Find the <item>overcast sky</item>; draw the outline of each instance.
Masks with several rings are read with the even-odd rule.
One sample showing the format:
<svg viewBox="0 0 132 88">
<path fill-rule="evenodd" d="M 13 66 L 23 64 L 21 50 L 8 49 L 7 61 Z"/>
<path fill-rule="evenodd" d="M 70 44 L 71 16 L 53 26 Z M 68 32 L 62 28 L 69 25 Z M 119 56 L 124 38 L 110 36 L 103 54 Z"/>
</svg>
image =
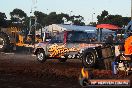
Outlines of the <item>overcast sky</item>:
<svg viewBox="0 0 132 88">
<path fill-rule="evenodd" d="M 92 14 L 95 13 L 93 16 L 93 20 L 96 21 L 97 19 L 96 20 L 97 15 L 102 14 L 100 13 L 104 10 L 107 10 L 110 14 L 114 15 L 118 14 L 119 15 L 130 17 L 131 11 L 131 0 L 37 0 L 37 2 L 38 3 L 34 4 L 35 0 L 1 0 L 0 5 L 0 12 L 2 12 L 6 13 L 7 17 L 10 18 L 9 14 L 14 8 L 18 8 L 23 10 L 24 11 L 30 16 L 31 7 L 37 6 L 36 10 L 41 11 L 48 14 L 49 13 L 54 11 L 58 13 L 64 12 L 62 13 L 68 13 L 70 15 L 80 15 L 84 17 L 85 18 L 85 22 L 87 23 L 91 21 L 92 21 Z"/>
</svg>

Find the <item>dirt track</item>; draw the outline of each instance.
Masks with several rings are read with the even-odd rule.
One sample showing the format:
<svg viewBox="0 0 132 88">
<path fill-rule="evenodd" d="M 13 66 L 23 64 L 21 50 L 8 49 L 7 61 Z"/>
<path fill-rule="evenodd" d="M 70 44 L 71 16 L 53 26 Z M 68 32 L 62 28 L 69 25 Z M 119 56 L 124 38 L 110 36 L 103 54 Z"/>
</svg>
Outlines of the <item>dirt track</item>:
<svg viewBox="0 0 132 88">
<path fill-rule="evenodd" d="M 40 63 L 36 60 L 34 56 L 27 54 L 7 54 L 1 53 L 0 56 L 0 88 L 81 88 L 81 87 L 78 82 L 78 78 L 82 67 L 81 65 L 81 61 L 79 60 L 67 60 L 67 62 L 65 63 L 61 63 L 57 60 L 48 60 L 44 63 Z M 111 71 L 100 70 L 96 70 L 92 73 L 94 73 L 95 78 L 126 78 L 123 74 L 121 74 L 117 76 L 111 76 Z M 132 75 L 131 75 L 127 77 L 127 78 L 131 79 L 132 77 Z"/>
<path fill-rule="evenodd" d="M 0 54 L 0 84 L 1 84 L 0 88 L 79 88 L 81 87 L 78 82 L 78 77 L 80 72 L 81 66 L 81 62 L 78 60 L 69 60 L 65 63 L 61 63 L 57 60 L 48 60 L 44 63 L 40 63 L 37 61 L 36 60 L 34 56 L 23 54 L 6 54 L 2 53 L 4 54 Z"/>
</svg>

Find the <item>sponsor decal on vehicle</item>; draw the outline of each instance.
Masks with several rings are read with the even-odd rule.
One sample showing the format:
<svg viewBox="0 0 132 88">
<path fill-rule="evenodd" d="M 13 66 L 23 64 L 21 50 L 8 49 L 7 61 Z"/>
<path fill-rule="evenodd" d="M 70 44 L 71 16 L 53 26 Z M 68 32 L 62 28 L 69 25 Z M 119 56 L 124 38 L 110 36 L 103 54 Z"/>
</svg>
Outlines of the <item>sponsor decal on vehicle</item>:
<svg viewBox="0 0 132 88">
<path fill-rule="evenodd" d="M 65 53 L 70 52 L 76 52 L 80 50 L 81 49 L 73 47 L 69 48 L 66 48 L 66 47 L 65 43 L 64 45 L 60 45 L 54 44 L 50 46 L 48 52 L 50 52 L 50 57 L 60 57 L 64 55 Z"/>
<path fill-rule="evenodd" d="M 85 48 L 85 47 L 89 48 L 94 47 L 101 46 L 101 44 L 89 44 L 81 43 L 83 44 L 79 44 L 80 49 L 81 48 Z"/>
</svg>

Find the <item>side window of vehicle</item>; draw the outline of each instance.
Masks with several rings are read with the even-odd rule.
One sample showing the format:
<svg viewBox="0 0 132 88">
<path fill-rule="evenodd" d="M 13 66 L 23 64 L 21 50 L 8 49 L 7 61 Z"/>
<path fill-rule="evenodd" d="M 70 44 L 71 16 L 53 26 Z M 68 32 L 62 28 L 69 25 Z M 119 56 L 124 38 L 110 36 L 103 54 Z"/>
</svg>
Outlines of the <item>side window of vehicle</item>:
<svg viewBox="0 0 132 88">
<path fill-rule="evenodd" d="M 72 33 L 68 33 L 67 40 L 68 43 L 72 41 L 73 36 Z"/>
<path fill-rule="evenodd" d="M 51 43 L 63 43 L 63 38 L 62 34 L 58 34 L 60 35 L 56 35 L 56 36 L 52 38 Z"/>
<path fill-rule="evenodd" d="M 97 42 L 97 35 L 93 33 L 89 33 L 88 36 L 88 40 L 86 41 L 91 42 Z"/>
</svg>

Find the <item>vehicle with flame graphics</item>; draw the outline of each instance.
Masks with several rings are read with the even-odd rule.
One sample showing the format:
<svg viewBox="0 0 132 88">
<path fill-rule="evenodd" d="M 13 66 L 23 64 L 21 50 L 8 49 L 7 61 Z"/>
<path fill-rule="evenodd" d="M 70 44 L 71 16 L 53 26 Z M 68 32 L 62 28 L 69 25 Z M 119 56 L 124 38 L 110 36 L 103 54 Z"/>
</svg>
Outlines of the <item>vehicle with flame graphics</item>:
<svg viewBox="0 0 132 88">
<path fill-rule="evenodd" d="M 82 31 L 68 31 L 68 30 L 59 33 L 52 38 L 49 42 L 42 43 L 38 43 L 34 51 L 34 53 L 37 57 L 37 60 L 41 62 L 45 62 L 47 58 L 48 59 L 57 59 L 61 62 L 65 62 L 68 59 L 78 59 L 82 60 L 83 65 L 86 67 L 92 67 L 99 61 L 101 61 L 102 56 L 102 52 L 101 52 L 104 47 L 103 44 L 99 43 L 98 42 L 96 36 L 98 36 L 94 33 L 89 33 Z M 107 48 L 111 48 L 111 46 L 107 46 Z M 105 47 L 106 49 L 106 46 Z"/>
</svg>

